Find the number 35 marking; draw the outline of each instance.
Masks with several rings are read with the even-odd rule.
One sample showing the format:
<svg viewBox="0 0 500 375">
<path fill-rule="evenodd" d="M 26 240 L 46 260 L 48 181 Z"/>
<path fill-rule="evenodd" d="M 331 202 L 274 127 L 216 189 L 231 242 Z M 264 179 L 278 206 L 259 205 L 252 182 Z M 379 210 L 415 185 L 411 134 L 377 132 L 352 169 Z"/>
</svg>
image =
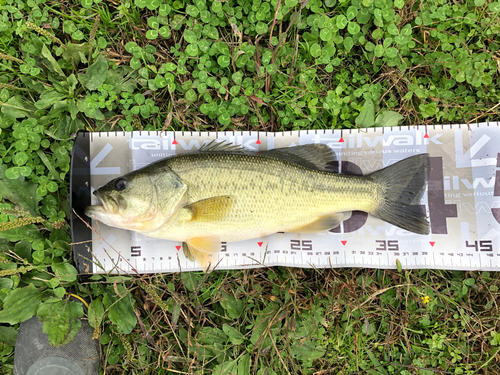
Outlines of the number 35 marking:
<svg viewBox="0 0 500 375">
<path fill-rule="evenodd" d="M 387 251 L 385 250 L 394 251 L 399 251 L 399 245 L 397 240 L 387 240 L 389 241 L 383 240 L 376 240 L 375 242 L 379 244 L 380 246 L 374 250 L 381 251 Z"/>
</svg>

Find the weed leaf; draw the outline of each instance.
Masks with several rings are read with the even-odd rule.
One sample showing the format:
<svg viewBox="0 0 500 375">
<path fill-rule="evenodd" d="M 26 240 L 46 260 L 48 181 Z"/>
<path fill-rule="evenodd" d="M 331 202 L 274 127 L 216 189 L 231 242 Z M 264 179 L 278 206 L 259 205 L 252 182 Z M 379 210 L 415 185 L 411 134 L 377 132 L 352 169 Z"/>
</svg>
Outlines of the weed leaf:
<svg viewBox="0 0 500 375">
<path fill-rule="evenodd" d="M 16 341 L 18 332 L 14 327 L 10 327 L 0 326 L 0 342 L 11 346 L 15 346 Z"/>
<path fill-rule="evenodd" d="M 28 113 L 27 112 L 28 110 L 24 108 L 23 104 L 17 97 L 13 96 L 6 103 L 2 105 L 1 110 L 2 113 L 12 119 L 27 117 Z"/>
<path fill-rule="evenodd" d="M 52 265 L 52 269 L 54 272 L 56 276 L 60 281 L 71 282 L 76 281 L 77 275 L 77 271 L 75 267 L 69 263 L 65 262 L 63 263 L 57 263 Z"/>
<path fill-rule="evenodd" d="M 108 63 L 105 57 L 99 55 L 95 62 L 88 68 L 86 73 L 78 77 L 81 84 L 90 90 L 95 90 L 105 82 L 108 69 Z"/>
<path fill-rule="evenodd" d="M 46 132 L 46 134 L 57 140 L 65 140 L 70 139 L 70 135 L 77 132 L 77 130 L 85 128 L 83 122 L 77 118 L 72 120 L 70 116 L 61 116 Z"/>
<path fill-rule="evenodd" d="M 367 352 L 369 357 L 372 364 L 376 369 L 377 370 L 369 370 L 367 371 L 371 374 L 378 375 L 388 375 L 388 373 L 384 368 L 379 361 L 375 356 L 371 350 L 367 348 Z"/>
<path fill-rule="evenodd" d="M 37 226 L 33 224 L 28 225 L 24 225 L 17 228 L 10 229 L 8 230 L 0 231 L 0 238 L 6 239 L 12 242 L 16 242 L 23 239 L 34 240 L 42 238 L 42 235 L 39 230 Z"/>
<path fill-rule="evenodd" d="M 10 179 L 5 176 L 6 169 L 2 166 L 0 166 L 0 190 L 2 197 L 19 206 L 36 217 L 38 210 L 38 204 L 41 198 L 36 193 L 37 185 L 26 181 L 24 177 L 20 177 L 16 179 Z"/>
<path fill-rule="evenodd" d="M 357 117 L 356 116 L 355 123 L 360 126 L 364 128 L 373 126 L 374 124 L 374 104 L 372 99 L 367 99 L 363 105 L 364 110 L 363 108 Z"/>
<path fill-rule="evenodd" d="M 32 317 L 36 312 L 41 301 L 41 292 L 33 285 L 31 283 L 28 287 L 15 289 L 9 295 L 5 297 L 4 304 L 4 309 L 0 313 L 0 323 L 8 323 L 12 325 L 22 322 Z"/>
<path fill-rule="evenodd" d="M 243 310 L 244 306 L 244 305 L 243 301 L 239 300 L 238 300 L 233 296 L 229 294 L 225 293 L 223 299 L 221 299 L 220 303 L 223 309 L 226 310 L 227 316 L 231 319 L 235 319 L 239 318 Z"/>
<path fill-rule="evenodd" d="M 237 361 L 235 360 L 226 360 L 225 362 L 214 367 L 213 373 L 227 375 L 237 375 Z"/>
<path fill-rule="evenodd" d="M 500 2 L 493 2 L 488 5 L 489 10 L 494 13 L 500 13 Z"/>
<path fill-rule="evenodd" d="M 88 55 L 90 51 L 90 47 L 89 47 L 88 43 L 76 44 L 70 43 L 66 43 L 66 47 L 63 51 L 62 56 L 66 61 L 72 61 L 76 65 L 80 63 L 80 62 L 87 63 L 86 55 Z"/>
<path fill-rule="evenodd" d="M 405 118 L 403 116 L 396 112 L 392 111 L 386 111 L 382 113 L 381 113 L 376 117 L 375 122 L 375 126 L 378 127 L 388 127 L 397 126 L 399 121 Z"/>
<path fill-rule="evenodd" d="M 93 300 L 89 306 L 88 314 L 90 326 L 94 328 L 100 325 L 104 316 L 105 312 L 104 307 L 102 303 L 100 298 Z"/>
<path fill-rule="evenodd" d="M 57 73 L 61 76 L 65 78 L 67 78 L 66 77 L 61 68 L 50 52 L 46 45 L 44 44 L 41 51 L 42 54 L 50 63 L 49 69 Z"/>
<path fill-rule="evenodd" d="M 80 318 L 84 315 L 82 304 L 80 302 L 76 302 L 69 300 L 62 300 L 55 298 L 53 298 L 41 304 L 37 314 L 40 321 L 44 322 L 43 327 L 43 332 L 47 334 L 51 345 L 55 347 L 71 342 L 78 332 L 81 326 L 81 322 Z"/>
<path fill-rule="evenodd" d="M 244 341 L 244 337 L 242 333 L 241 333 L 236 329 L 232 327 L 227 324 L 224 324 L 222 328 L 223 328 L 224 333 L 228 336 L 230 342 L 235 345 L 239 345 L 243 343 Z"/>
<path fill-rule="evenodd" d="M 103 304 L 108 310 L 108 315 L 111 321 L 117 326 L 119 331 L 124 334 L 129 334 L 135 326 L 137 322 L 137 318 L 134 312 L 133 308 L 135 301 L 131 299 L 130 293 L 128 291 L 123 285 L 117 285 L 116 289 L 120 296 L 117 295 L 111 286 L 106 288 L 103 300 Z"/>
<path fill-rule="evenodd" d="M 245 354 L 239 359 L 238 363 L 237 374 L 240 375 L 250 375 L 250 356 L 249 354 Z"/>
<path fill-rule="evenodd" d="M 320 341 L 323 336 L 324 331 L 318 323 L 316 319 L 305 316 L 306 319 L 297 321 L 296 330 L 291 335 L 294 339 L 291 348 L 292 355 L 296 358 L 300 359 L 303 361 L 313 361 L 324 356 L 325 352 L 325 348 L 320 345 Z M 319 311 L 317 309 L 311 312 L 314 313 Z"/>
<path fill-rule="evenodd" d="M 67 96 L 56 91 L 46 91 L 40 95 L 40 100 L 35 103 L 35 107 L 39 109 L 44 109 L 49 107 L 60 101 L 66 97 Z"/>
<path fill-rule="evenodd" d="M 396 264 L 398 272 L 402 272 L 402 268 L 403 270 L 402 266 L 401 261 L 400 263 L 399 259 L 396 259 Z"/>
<path fill-rule="evenodd" d="M 215 343 L 222 344 L 226 344 L 228 337 L 223 331 L 218 328 L 204 327 L 199 332 L 197 336 L 197 342 L 203 345 L 211 345 Z"/>
<path fill-rule="evenodd" d="M 14 283 L 12 279 L 8 278 L 0 278 L 0 290 L 5 288 L 6 289 L 10 289 L 12 288 Z M 1 339 L 0 341 L 1 343 Z"/>
<path fill-rule="evenodd" d="M 201 279 L 201 275 L 190 272 L 185 272 L 187 273 L 182 273 L 182 278 L 187 289 L 191 292 L 195 290 L 198 284 Z"/>
</svg>

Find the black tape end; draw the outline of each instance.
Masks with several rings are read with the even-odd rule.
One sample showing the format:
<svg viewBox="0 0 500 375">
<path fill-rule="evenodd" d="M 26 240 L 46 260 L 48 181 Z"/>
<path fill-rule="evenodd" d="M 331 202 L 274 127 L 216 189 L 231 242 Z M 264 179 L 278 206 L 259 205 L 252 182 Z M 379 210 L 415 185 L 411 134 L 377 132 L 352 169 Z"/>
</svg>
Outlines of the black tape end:
<svg viewBox="0 0 500 375">
<path fill-rule="evenodd" d="M 70 177 L 70 203 L 71 215 L 70 219 L 72 240 L 73 256 L 76 267 L 79 273 L 88 274 L 92 274 L 94 270 L 92 259 L 92 232 L 89 226 L 93 223 L 84 213 L 85 206 L 91 205 L 90 166 L 90 133 L 79 131 L 76 136 L 71 156 Z"/>
</svg>

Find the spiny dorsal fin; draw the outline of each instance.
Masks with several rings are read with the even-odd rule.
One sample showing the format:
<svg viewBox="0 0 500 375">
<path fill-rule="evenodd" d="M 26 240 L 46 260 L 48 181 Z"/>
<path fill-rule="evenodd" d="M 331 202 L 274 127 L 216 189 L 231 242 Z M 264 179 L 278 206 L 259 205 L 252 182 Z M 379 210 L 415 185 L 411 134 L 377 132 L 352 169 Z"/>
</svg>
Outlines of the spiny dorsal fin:
<svg viewBox="0 0 500 375">
<path fill-rule="evenodd" d="M 218 143 L 217 140 L 213 140 L 209 143 L 204 143 L 197 152 L 208 153 L 222 152 L 241 153 L 249 153 L 249 151 L 244 149 L 241 145 L 236 145 L 223 141 Z"/>
<path fill-rule="evenodd" d="M 256 153 L 251 151 L 245 150 L 242 146 L 214 140 L 209 143 L 204 144 L 198 151 L 204 153 L 232 153 L 254 155 L 277 158 L 278 159 L 287 161 L 310 169 L 314 169 L 332 172 L 328 168 L 331 163 L 338 161 L 335 154 L 329 146 L 322 144 L 309 144 L 292 147 L 275 149 Z"/>
<path fill-rule="evenodd" d="M 292 147 L 273 149 L 273 150 L 261 152 L 258 155 L 276 158 L 294 163 L 310 169 L 315 169 L 332 172 L 328 168 L 329 164 L 337 161 L 336 155 L 329 146 L 322 144 L 309 144 Z"/>
</svg>

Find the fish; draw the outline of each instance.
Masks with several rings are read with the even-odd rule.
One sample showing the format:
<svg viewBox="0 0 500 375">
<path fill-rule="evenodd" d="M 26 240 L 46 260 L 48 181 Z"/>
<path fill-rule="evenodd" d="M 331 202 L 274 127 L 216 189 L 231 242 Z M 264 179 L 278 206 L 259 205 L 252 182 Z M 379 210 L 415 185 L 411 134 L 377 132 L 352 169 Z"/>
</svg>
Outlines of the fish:
<svg viewBox="0 0 500 375">
<path fill-rule="evenodd" d="M 428 180 L 429 154 L 417 154 L 362 177 L 334 172 L 331 166 L 338 162 L 335 153 L 327 144 L 310 144 L 259 152 L 253 152 L 232 144 L 213 141 L 205 144 L 196 152 L 168 157 L 112 180 L 94 192 L 102 204 L 85 207 L 85 214 L 109 226 L 135 231 L 150 237 L 182 242 L 185 255 L 206 271 L 213 267 L 222 242 L 240 241 L 263 237 L 279 232 L 312 233 L 330 230 L 338 226 L 349 211 L 364 211 L 398 227 L 417 234 L 429 234 L 430 226 L 424 209 L 420 204 Z"/>
</svg>

